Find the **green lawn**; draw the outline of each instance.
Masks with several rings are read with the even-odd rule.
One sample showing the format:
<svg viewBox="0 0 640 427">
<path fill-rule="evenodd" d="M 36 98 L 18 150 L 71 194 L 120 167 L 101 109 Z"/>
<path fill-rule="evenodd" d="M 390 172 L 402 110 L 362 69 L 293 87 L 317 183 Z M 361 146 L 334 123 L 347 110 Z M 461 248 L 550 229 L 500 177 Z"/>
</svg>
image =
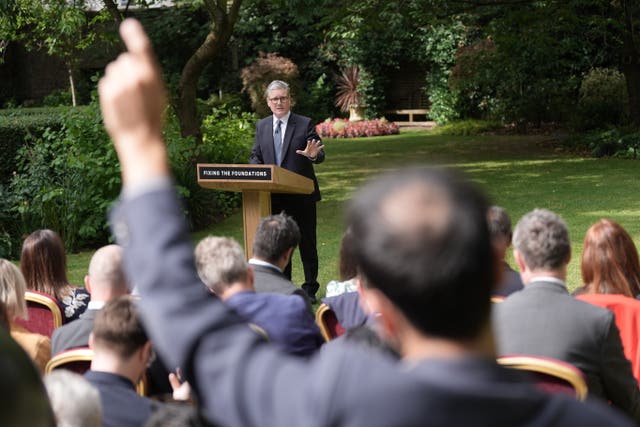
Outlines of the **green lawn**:
<svg viewBox="0 0 640 427">
<path fill-rule="evenodd" d="M 568 286 L 572 289 L 581 284 L 579 265 L 583 237 L 588 227 L 599 218 L 608 217 L 621 223 L 633 236 L 637 244 L 640 240 L 640 198 L 635 194 L 640 162 L 620 159 L 584 159 L 556 150 L 549 142 L 549 136 L 487 136 L 453 137 L 431 134 L 427 131 L 410 131 L 396 136 L 342 140 L 325 140 L 327 160 L 316 168 L 323 197 L 318 206 L 318 246 L 320 262 L 319 282 L 323 286 L 337 275 L 337 254 L 343 226 L 343 206 L 360 183 L 383 170 L 415 164 L 435 163 L 455 166 L 463 169 L 476 181 L 482 185 L 495 203 L 505 207 L 511 213 L 514 224 L 521 215 L 536 207 L 547 208 L 559 213 L 568 223 L 573 241 L 573 258 L 569 267 Z M 207 234 L 231 236 L 241 240 L 242 226 L 241 215 L 237 214 L 207 230 L 193 235 L 196 240 Z M 81 283 L 91 254 L 82 253 L 69 256 L 70 277 L 73 283 Z M 294 281 L 300 284 L 303 280 L 299 259 L 296 254 L 294 266 Z"/>
</svg>

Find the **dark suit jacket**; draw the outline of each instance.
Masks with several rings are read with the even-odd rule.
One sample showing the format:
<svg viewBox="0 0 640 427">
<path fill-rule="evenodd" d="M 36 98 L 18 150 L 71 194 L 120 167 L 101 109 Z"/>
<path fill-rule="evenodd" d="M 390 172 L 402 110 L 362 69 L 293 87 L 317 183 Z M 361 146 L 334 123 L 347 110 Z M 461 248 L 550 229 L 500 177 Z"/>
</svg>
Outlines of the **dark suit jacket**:
<svg viewBox="0 0 640 427">
<path fill-rule="evenodd" d="M 141 427 L 156 409 L 159 404 L 147 398 L 141 396 L 136 393 L 134 384 L 128 379 L 118 375 L 110 373 L 93 371 L 89 370 L 83 376 L 99 391 L 103 413 L 103 427 Z"/>
<path fill-rule="evenodd" d="M 575 299 L 569 295 L 565 286 L 551 282 L 536 282 L 528 285 L 521 291 L 513 294 L 503 302 L 495 305 L 494 324 L 499 354 L 528 354 L 555 358 L 571 363 L 583 371 L 587 378 L 590 396 L 601 396 L 640 422 L 640 394 L 637 383 L 632 374 L 630 362 L 625 358 L 619 333 L 612 312 Z"/>
<path fill-rule="evenodd" d="M 318 202 L 321 198 L 318 183 L 312 163 L 320 163 L 324 161 L 325 155 L 324 150 L 321 151 L 314 162 L 302 155 L 297 154 L 295 150 L 305 150 L 308 139 L 321 139 L 317 133 L 314 124 L 310 118 L 292 113 L 287 123 L 283 144 L 283 155 L 281 167 L 311 179 L 314 183 L 314 192 L 310 195 L 295 195 L 299 197 L 306 197 Z M 273 115 L 259 121 L 256 126 L 256 137 L 250 157 L 250 164 L 276 164 L 273 141 Z"/>
<path fill-rule="evenodd" d="M 250 322 L 262 327 L 267 333 L 270 341 L 289 354 L 304 356 L 310 355 L 319 349 L 324 340 L 312 314 L 310 313 L 303 300 L 297 297 L 278 294 L 247 292 L 242 292 L 234 295 L 225 301 L 227 305 L 232 307 Z"/>
<path fill-rule="evenodd" d="M 321 351 L 308 360 L 286 355 L 262 340 L 247 328 L 241 317 L 205 289 L 196 272 L 192 244 L 176 194 L 168 185 L 164 190 L 152 191 L 125 201 L 112 212 L 112 229 L 124 250 L 123 258 L 127 275 L 138 287 L 142 296 L 140 306 L 154 346 L 171 366 L 181 366 L 206 417 L 215 423 L 228 426 L 395 426 L 399 427 L 464 426 L 606 426 L 632 425 L 629 421 L 603 405 L 579 403 L 565 397 L 544 395 L 523 380 L 518 372 L 500 368 L 495 361 L 474 357 L 435 359 L 401 363 L 348 342 Z"/>
<path fill-rule="evenodd" d="M 88 347 L 89 337 L 92 330 L 95 317 L 99 310 L 87 309 L 78 319 L 53 330 L 51 341 L 51 354 L 55 355 L 71 348 L 84 347 Z"/>
<path fill-rule="evenodd" d="M 256 292 L 263 293 L 274 293 L 288 295 L 297 295 L 303 298 L 308 309 L 312 312 L 312 306 L 307 294 L 304 290 L 294 285 L 283 273 L 276 269 L 266 266 L 250 263 L 254 270 L 254 285 Z"/>
</svg>

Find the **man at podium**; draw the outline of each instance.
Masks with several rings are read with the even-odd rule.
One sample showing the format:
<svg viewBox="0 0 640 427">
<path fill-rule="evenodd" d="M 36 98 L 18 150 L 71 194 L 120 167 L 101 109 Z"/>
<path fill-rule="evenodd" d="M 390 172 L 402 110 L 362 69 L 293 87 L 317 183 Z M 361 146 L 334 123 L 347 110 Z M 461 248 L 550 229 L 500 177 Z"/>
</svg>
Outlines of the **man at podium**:
<svg viewBox="0 0 640 427">
<path fill-rule="evenodd" d="M 250 157 L 250 164 L 273 164 L 314 180 L 314 191 L 310 194 L 271 194 L 272 213 L 277 214 L 283 211 L 297 222 L 301 233 L 299 249 L 304 271 L 305 281 L 302 287 L 307 293 L 312 301 L 315 302 L 315 295 L 320 286 L 317 281 L 318 269 L 318 260 L 316 240 L 316 204 L 321 198 L 318 184 L 313 165 L 324 161 L 325 155 L 322 142 L 311 119 L 291 112 L 292 101 L 288 83 L 276 79 L 268 85 L 265 96 L 267 103 L 273 114 L 257 122 L 255 140 Z M 291 279 L 291 261 L 284 272 Z"/>
</svg>

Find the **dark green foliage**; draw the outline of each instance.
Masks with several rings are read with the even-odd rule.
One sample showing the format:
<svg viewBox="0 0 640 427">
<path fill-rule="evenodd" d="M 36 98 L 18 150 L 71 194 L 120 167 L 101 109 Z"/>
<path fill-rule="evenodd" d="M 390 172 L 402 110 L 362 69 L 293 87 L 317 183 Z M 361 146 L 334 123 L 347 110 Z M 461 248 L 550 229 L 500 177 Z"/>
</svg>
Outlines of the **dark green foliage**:
<svg viewBox="0 0 640 427">
<path fill-rule="evenodd" d="M 54 129 L 60 129 L 62 126 L 62 117 L 68 109 L 68 106 L 63 108 L 39 108 L 4 110 L 0 111 L 0 183 L 7 184 L 16 168 L 16 154 L 19 148 L 36 139 L 41 136 L 45 128 Z"/>
<path fill-rule="evenodd" d="M 63 126 L 59 129 L 48 128 L 34 143 L 20 148 L 18 156 L 18 173 L 13 177 L 10 188 L 15 199 L 11 210 L 17 223 L 13 231 L 24 235 L 38 228 L 52 228 L 60 234 L 68 250 L 74 250 L 89 244 L 103 243 L 107 241 L 108 231 L 105 218 L 108 207 L 117 196 L 120 188 L 119 168 L 115 152 L 104 129 L 98 107 L 96 102 L 82 110 L 70 110 L 62 116 Z"/>
<path fill-rule="evenodd" d="M 631 128 L 612 128 L 589 131 L 590 132 L 573 135 L 565 141 L 565 145 L 574 151 L 580 151 L 587 152 L 595 157 L 617 157 L 637 159 L 640 154 L 640 132 Z"/>
<path fill-rule="evenodd" d="M 578 105 L 573 122 L 575 128 L 582 130 L 605 128 L 612 125 L 621 125 L 628 115 L 627 106 L 627 89 L 624 76 L 615 69 L 596 68 L 590 71 L 583 79 L 580 88 Z"/>
</svg>

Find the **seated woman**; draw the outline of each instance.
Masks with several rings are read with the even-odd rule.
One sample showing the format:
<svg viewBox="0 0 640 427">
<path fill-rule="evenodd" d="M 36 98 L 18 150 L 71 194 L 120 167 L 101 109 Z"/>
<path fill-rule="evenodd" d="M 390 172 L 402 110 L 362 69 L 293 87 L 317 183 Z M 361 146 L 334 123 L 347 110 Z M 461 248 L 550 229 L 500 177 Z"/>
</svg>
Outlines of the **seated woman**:
<svg viewBox="0 0 640 427">
<path fill-rule="evenodd" d="M 637 298 L 640 294 L 640 262 L 636 247 L 631 237 L 624 228 L 617 223 L 607 219 L 602 219 L 590 227 L 585 237 L 581 262 L 581 270 L 584 286 L 576 291 L 577 297 L 582 300 L 608 309 L 614 312 L 617 326 L 620 332 L 625 355 L 631 362 L 634 375 L 640 381 L 640 352 L 638 348 L 638 344 L 640 337 L 640 302 Z"/>
<path fill-rule="evenodd" d="M 36 291 L 53 296 L 61 305 L 63 317 L 63 323 L 67 323 L 78 318 L 86 309 L 91 296 L 85 288 L 73 286 L 68 282 L 67 273 L 66 255 L 62 241 L 58 234 L 51 230 L 45 229 L 35 231 L 26 238 L 23 243 L 20 262 L 21 270 L 26 281 L 27 289 Z"/>
<path fill-rule="evenodd" d="M 25 289 L 25 281 L 19 269 L 12 263 L 4 259 L 0 259 L 0 300 L 5 304 L 8 320 L 9 318 L 9 331 L 11 336 L 25 351 L 31 358 L 42 373 L 51 356 L 50 343 L 50 339 L 46 336 L 30 332 L 15 322 L 17 318 L 26 318 L 28 314 L 26 304 L 24 297 Z"/>
<path fill-rule="evenodd" d="M 357 272 L 356 265 L 353 253 L 353 244 L 354 246 L 353 236 L 351 230 L 348 228 L 344 233 L 342 237 L 339 258 L 339 267 L 340 281 L 333 280 L 328 283 L 326 287 L 326 297 L 332 297 L 346 293 L 357 291 L 357 283 L 355 279 Z"/>
</svg>

